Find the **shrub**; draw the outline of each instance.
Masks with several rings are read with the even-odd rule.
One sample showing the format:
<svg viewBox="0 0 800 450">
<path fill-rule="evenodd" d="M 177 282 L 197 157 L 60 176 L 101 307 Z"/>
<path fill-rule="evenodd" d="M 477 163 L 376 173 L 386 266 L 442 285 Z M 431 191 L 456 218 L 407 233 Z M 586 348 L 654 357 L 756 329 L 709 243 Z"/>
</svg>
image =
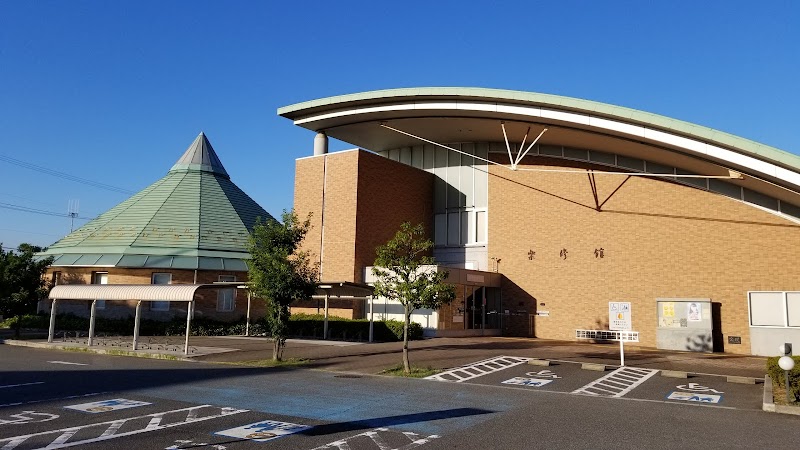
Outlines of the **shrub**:
<svg viewBox="0 0 800 450">
<path fill-rule="evenodd" d="M 767 360 L 767 372 L 772 380 L 780 387 L 785 388 L 785 372 L 778 364 L 779 357 L 769 357 Z M 790 394 L 793 395 L 795 399 L 800 395 L 800 356 L 791 356 L 795 362 L 795 366 L 789 373 Z"/>
</svg>

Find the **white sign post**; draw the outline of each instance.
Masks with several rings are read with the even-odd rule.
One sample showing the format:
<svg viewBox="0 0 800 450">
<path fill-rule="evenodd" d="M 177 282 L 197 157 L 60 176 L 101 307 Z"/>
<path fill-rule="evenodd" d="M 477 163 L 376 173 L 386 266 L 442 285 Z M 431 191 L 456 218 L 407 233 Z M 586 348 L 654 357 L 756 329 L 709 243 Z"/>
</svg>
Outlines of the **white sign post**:
<svg viewBox="0 0 800 450">
<path fill-rule="evenodd" d="M 609 330 L 614 331 L 631 331 L 632 327 L 631 310 L 631 302 L 609 302 Z M 624 344 L 623 333 L 620 333 L 620 352 L 621 366 L 624 366 Z"/>
</svg>

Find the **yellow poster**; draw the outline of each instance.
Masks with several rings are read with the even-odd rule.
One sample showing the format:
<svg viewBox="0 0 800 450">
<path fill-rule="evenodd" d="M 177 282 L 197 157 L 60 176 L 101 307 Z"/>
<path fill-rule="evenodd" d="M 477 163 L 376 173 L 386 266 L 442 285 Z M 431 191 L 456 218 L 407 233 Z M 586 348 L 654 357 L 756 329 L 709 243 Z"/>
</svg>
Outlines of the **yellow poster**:
<svg viewBox="0 0 800 450">
<path fill-rule="evenodd" d="M 675 309 L 674 302 L 663 302 L 662 305 L 662 317 L 674 317 L 675 315 Z"/>
</svg>

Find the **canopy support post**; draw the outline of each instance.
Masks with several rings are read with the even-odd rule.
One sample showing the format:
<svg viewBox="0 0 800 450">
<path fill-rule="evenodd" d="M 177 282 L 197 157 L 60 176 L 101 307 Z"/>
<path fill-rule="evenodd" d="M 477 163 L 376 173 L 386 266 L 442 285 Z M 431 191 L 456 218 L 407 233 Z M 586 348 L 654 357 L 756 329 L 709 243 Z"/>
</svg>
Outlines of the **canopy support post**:
<svg viewBox="0 0 800 450">
<path fill-rule="evenodd" d="M 184 355 L 188 355 L 189 351 L 189 340 L 191 321 L 193 311 L 194 307 L 194 300 L 193 300 L 187 304 L 187 308 L 186 331 L 184 351 Z"/>
<path fill-rule="evenodd" d="M 135 311 L 135 319 L 133 339 L 133 343 L 132 347 L 135 352 L 138 348 L 138 343 L 140 330 L 140 326 L 141 306 L 142 302 L 140 299 L 137 303 Z"/>
<path fill-rule="evenodd" d="M 248 289 L 247 298 L 247 303 L 246 324 L 246 331 L 245 336 L 250 336 L 250 329 L 251 307 L 251 293 Z"/>
<path fill-rule="evenodd" d="M 373 297 L 371 294 L 368 298 L 370 315 L 369 320 L 370 318 L 369 329 L 369 342 L 372 343 L 374 336 L 374 304 Z"/>
<path fill-rule="evenodd" d="M 87 343 L 90 348 L 93 344 L 95 330 L 96 308 L 96 304 L 97 300 L 96 299 L 92 301 L 90 315 L 89 334 Z"/>
<path fill-rule="evenodd" d="M 328 328 L 329 306 L 329 292 L 327 289 L 325 292 L 324 315 L 323 339 L 328 339 Z"/>
<path fill-rule="evenodd" d="M 57 299 L 53 299 L 51 306 L 51 310 L 49 328 L 48 339 L 48 343 L 52 343 L 54 338 L 55 325 L 56 315 L 57 303 Z"/>
</svg>

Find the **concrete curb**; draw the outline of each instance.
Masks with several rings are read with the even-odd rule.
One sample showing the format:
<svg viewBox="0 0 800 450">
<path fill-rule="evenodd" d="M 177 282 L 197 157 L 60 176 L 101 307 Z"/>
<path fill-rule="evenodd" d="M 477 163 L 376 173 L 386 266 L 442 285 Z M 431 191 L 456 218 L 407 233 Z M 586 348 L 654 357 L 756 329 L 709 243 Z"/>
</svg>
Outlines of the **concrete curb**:
<svg viewBox="0 0 800 450">
<path fill-rule="evenodd" d="M 552 361 L 540 359 L 532 359 L 528 361 L 529 366 L 530 365 L 539 366 L 550 366 Z"/>
<path fill-rule="evenodd" d="M 82 353 L 90 353 L 117 356 L 125 356 L 145 358 L 169 360 L 190 361 L 195 361 L 191 358 L 167 354 L 128 351 L 124 350 L 114 349 L 89 348 L 58 344 L 46 344 L 10 339 L 0 339 L 0 344 L 6 345 L 35 348 L 52 349 Z"/>
<path fill-rule="evenodd" d="M 756 378 L 751 377 L 733 376 L 727 376 L 727 378 L 726 379 L 728 383 L 749 384 L 756 384 L 757 382 Z"/>
<path fill-rule="evenodd" d="M 581 369 L 586 370 L 599 371 L 603 372 L 607 370 L 607 366 L 602 364 L 592 363 L 582 363 L 581 368 Z"/>
<path fill-rule="evenodd" d="M 685 378 L 683 379 L 689 378 L 690 374 L 691 373 L 683 371 L 665 370 L 661 370 L 661 376 L 665 377 L 678 378 Z"/>
</svg>

